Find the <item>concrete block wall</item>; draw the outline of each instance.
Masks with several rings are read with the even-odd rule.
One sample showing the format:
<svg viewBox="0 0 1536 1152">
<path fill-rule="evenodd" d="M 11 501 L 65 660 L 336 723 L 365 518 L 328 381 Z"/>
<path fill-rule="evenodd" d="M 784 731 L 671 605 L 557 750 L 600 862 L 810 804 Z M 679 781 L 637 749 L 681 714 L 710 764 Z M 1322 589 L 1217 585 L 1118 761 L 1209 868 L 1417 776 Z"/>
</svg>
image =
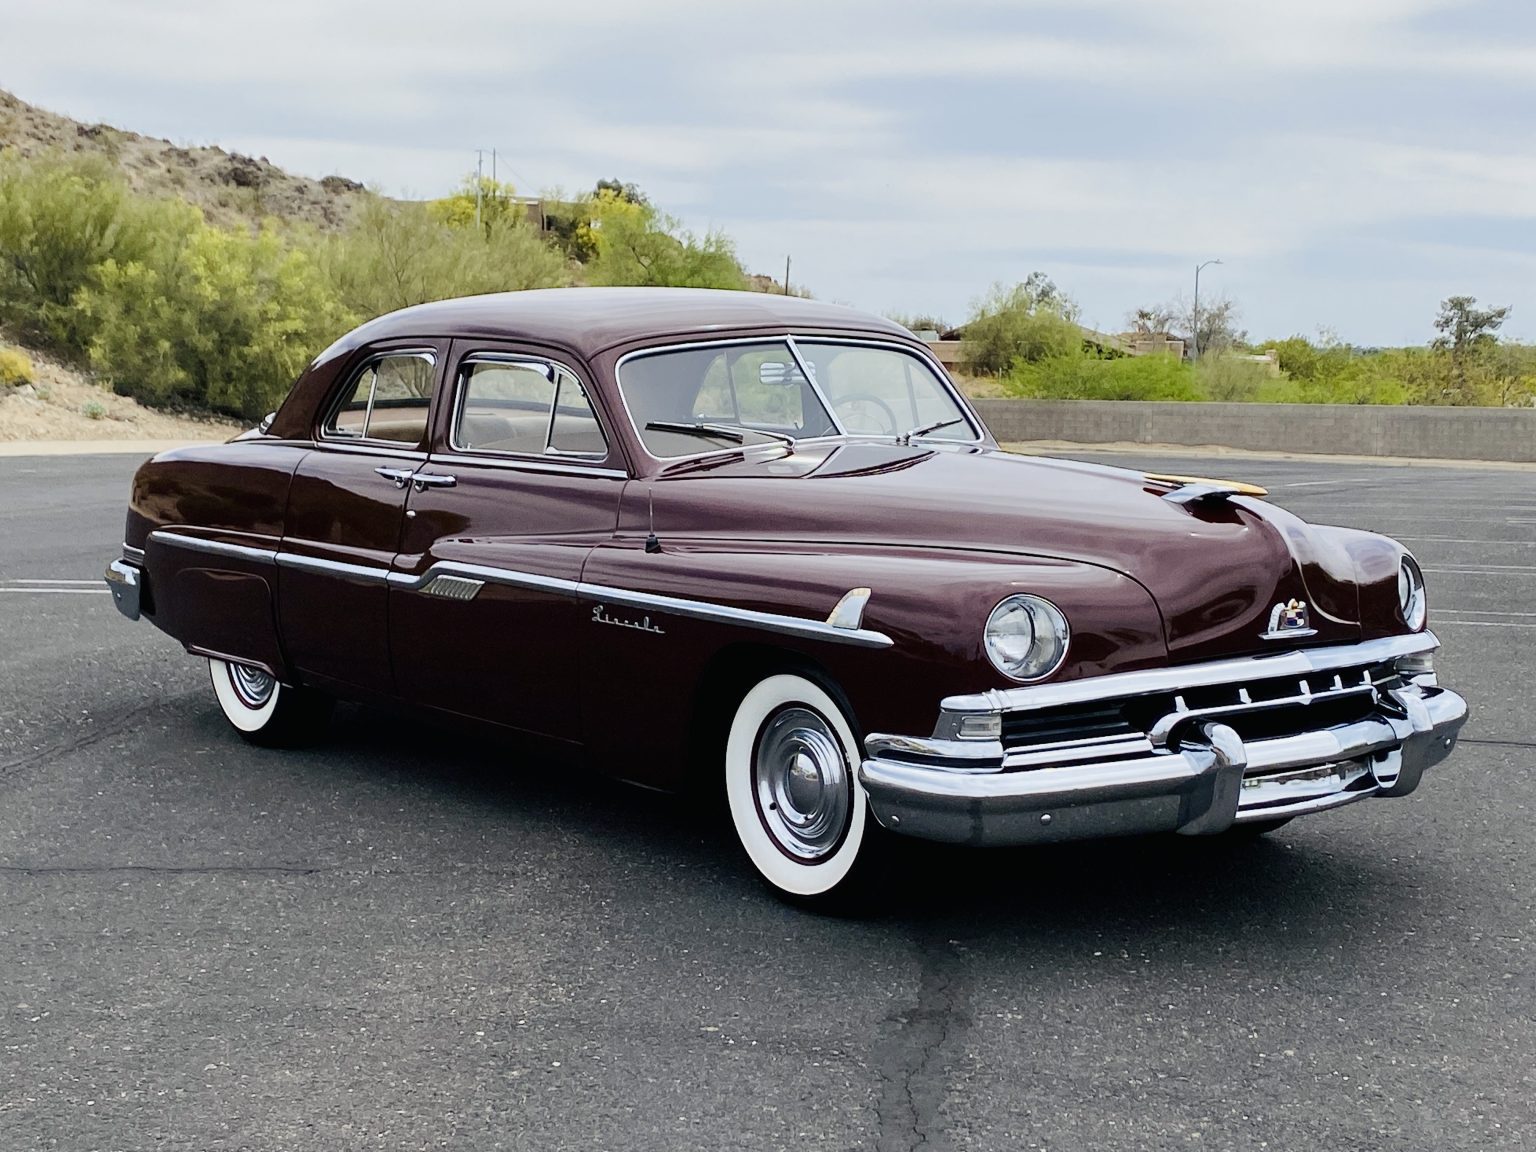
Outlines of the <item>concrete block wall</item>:
<svg viewBox="0 0 1536 1152">
<path fill-rule="evenodd" d="M 1132 443 L 1222 447 L 1285 452 L 1527 462 L 1536 462 L 1536 409 L 1329 405 L 1267 405 L 1263 404 L 979 399 L 974 403 L 999 442 L 1062 441 L 1085 444 Z"/>
</svg>

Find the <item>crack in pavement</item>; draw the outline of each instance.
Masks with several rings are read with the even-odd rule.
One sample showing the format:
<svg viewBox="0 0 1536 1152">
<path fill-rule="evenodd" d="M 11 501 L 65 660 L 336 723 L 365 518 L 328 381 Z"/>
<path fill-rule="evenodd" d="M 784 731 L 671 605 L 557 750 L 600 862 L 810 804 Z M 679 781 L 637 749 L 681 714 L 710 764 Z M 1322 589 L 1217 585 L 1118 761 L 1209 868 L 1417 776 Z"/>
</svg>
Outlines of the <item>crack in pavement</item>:
<svg viewBox="0 0 1536 1152">
<path fill-rule="evenodd" d="M 917 1148 L 938 1149 L 949 1147 L 944 1132 L 935 1128 L 948 1087 L 949 1051 L 968 1024 L 969 988 L 956 947 L 940 930 L 921 932 L 916 940 L 922 960 L 917 1003 L 910 1008 L 895 1012 L 884 1020 L 884 1035 L 874 1052 L 876 1072 L 882 1084 L 877 1106 L 876 1152 L 909 1152 Z"/>
<path fill-rule="evenodd" d="M 160 699 L 132 707 L 114 717 L 99 721 L 94 716 L 86 732 L 36 750 L 23 756 L 0 764 L 0 780 L 5 780 L 13 774 L 53 758 L 81 750 L 121 733 L 137 722 L 157 711 L 178 705 L 200 694 L 196 692 L 188 692 L 172 697 Z"/>
</svg>

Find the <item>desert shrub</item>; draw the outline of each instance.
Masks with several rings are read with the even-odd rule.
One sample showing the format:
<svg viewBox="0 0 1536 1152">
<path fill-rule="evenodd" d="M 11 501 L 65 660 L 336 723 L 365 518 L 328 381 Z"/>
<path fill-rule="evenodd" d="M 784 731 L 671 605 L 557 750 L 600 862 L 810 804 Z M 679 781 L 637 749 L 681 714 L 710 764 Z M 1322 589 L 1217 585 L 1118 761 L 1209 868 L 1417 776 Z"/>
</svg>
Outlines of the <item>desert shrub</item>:
<svg viewBox="0 0 1536 1152">
<path fill-rule="evenodd" d="M 1203 357 L 1196 367 L 1195 375 L 1201 392 L 1211 401 L 1234 402 L 1253 401 L 1258 399 L 1263 388 L 1274 379 L 1270 367 L 1233 353 L 1221 353 Z"/>
<path fill-rule="evenodd" d="M 18 349 L 0 347 L 0 387 L 12 387 L 31 383 L 35 378 L 34 368 L 30 359 Z"/>
<path fill-rule="evenodd" d="M 425 204 L 390 202 L 376 198 L 365 205 L 353 227 L 318 244 L 316 253 L 320 266 L 346 310 L 357 319 L 365 319 L 411 305 L 459 296 L 569 284 L 571 278 L 564 258 L 531 227 L 511 218 L 493 227 L 454 226 Z"/>
<path fill-rule="evenodd" d="M 1111 400 L 1185 401 L 1206 399 L 1193 370 L 1174 356 L 1160 356 L 1105 358 L 1078 350 L 1035 361 L 1017 360 L 1004 381 L 1007 395 L 1034 398 Z"/>
<path fill-rule="evenodd" d="M 99 269 L 95 284 L 80 293 L 80 308 L 92 321 L 91 363 L 117 391 L 153 404 L 187 404 L 257 418 L 275 405 L 310 358 L 349 326 L 350 318 L 308 251 L 287 245 L 272 227 L 257 232 L 227 231 L 189 220 L 189 227 L 146 259 L 122 264 L 110 259 Z"/>
<path fill-rule="evenodd" d="M 73 305 L 76 294 L 90 282 L 96 269 L 108 260 L 127 262 L 144 257 L 157 243 L 155 204 L 135 198 L 109 164 L 99 158 L 69 157 L 0 161 L 0 307 L 0 324 L 27 340 L 65 352 L 80 352 L 89 338 Z"/>
<path fill-rule="evenodd" d="M 96 421 L 104 419 L 107 415 L 107 411 L 104 405 L 100 401 L 92 400 L 83 405 L 81 411 L 87 418 Z"/>
<path fill-rule="evenodd" d="M 961 354 L 965 369 L 974 375 L 1007 375 L 1016 363 L 1064 360 L 1082 352 L 1083 332 L 1067 315 L 1068 304 L 1053 291 L 1043 298 L 1036 285 L 1028 282 L 1008 288 L 997 284 L 974 307 L 972 316 L 965 327 Z"/>
</svg>

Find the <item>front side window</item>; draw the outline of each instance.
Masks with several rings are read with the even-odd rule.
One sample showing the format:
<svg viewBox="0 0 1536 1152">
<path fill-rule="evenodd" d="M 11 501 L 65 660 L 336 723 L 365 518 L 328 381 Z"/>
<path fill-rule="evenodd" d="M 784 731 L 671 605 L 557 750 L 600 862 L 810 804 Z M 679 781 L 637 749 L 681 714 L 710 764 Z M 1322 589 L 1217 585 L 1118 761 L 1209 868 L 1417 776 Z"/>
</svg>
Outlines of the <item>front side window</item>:
<svg viewBox="0 0 1536 1152">
<path fill-rule="evenodd" d="M 452 443 L 459 450 L 541 456 L 566 455 L 599 458 L 607 456 L 606 442 L 586 390 L 574 374 L 544 361 L 487 359 L 470 362 L 464 369 Z"/>
<path fill-rule="evenodd" d="M 387 441 L 416 446 L 425 439 L 432 387 L 434 359 L 427 353 L 402 353 L 378 357 L 365 365 L 345 392 L 343 401 L 326 422 L 322 432 L 327 438 Z"/>
</svg>

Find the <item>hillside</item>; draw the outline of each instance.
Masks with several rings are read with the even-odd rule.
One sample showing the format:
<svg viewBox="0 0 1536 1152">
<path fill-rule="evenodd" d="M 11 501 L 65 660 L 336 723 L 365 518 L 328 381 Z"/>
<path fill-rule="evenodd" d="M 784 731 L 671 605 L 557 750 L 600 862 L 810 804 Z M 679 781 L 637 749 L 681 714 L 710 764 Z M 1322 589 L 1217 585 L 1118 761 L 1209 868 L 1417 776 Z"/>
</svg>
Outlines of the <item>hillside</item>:
<svg viewBox="0 0 1536 1152">
<path fill-rule="evenodd" d="M 214 146 L 186 147 L 103 124 L 85 124 L 27 103 L 0 89 L 0 152 L 31 156 L 54 149 L 101 157 L 116 165 L 136 191 L 159 196 L 179 196 L 199 206 L 211 222 L 227 225 L 273 215 L 328 230 L 345 225 L 367 194 L 361 183 L 336 175 L 317 180 L 288 173 L 262 157 L 250 157 Z"/>
</svg>

